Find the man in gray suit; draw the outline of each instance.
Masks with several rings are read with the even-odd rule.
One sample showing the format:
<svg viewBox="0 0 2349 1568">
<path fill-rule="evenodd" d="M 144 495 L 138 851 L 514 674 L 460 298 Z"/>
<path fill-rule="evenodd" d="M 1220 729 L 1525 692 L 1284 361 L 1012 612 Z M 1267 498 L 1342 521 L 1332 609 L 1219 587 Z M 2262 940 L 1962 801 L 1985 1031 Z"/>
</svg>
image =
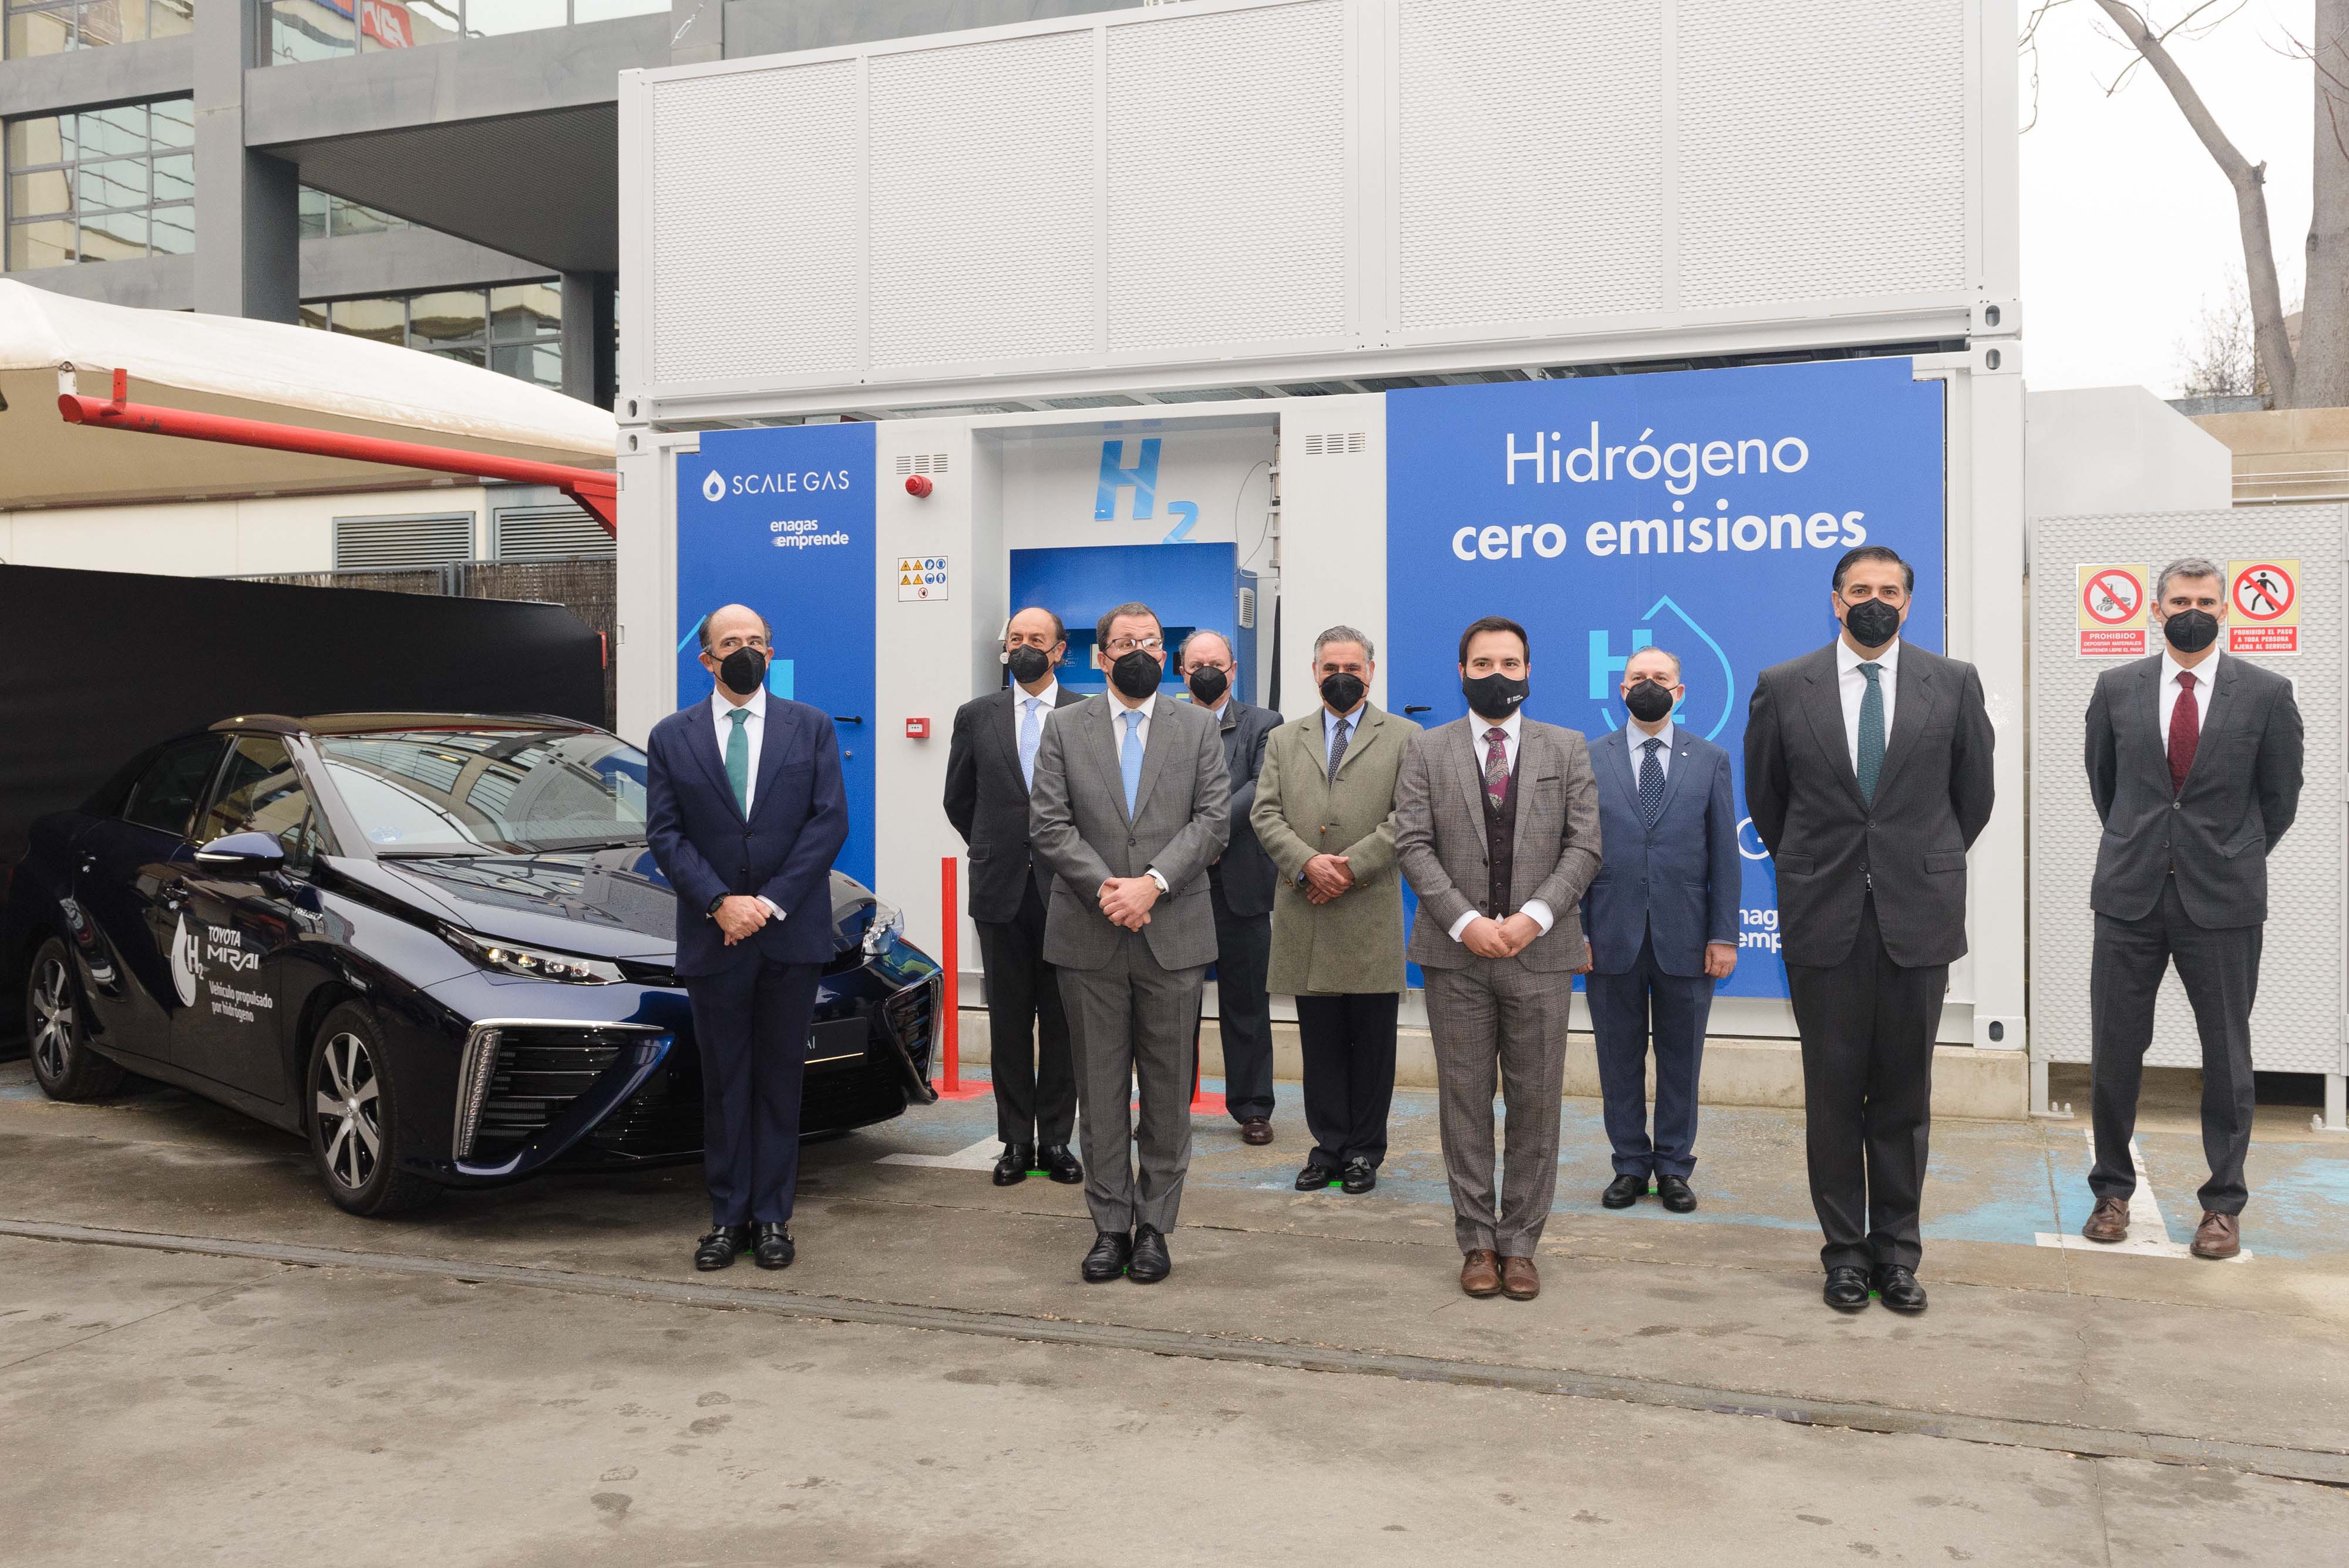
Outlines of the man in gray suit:
<svg viewBox="0 0 2349 1568">
<path fill-rule="evenodd" d="M 2294 820 L 2302 783 L 2303 728 L 2289 680 L 2218 650 L 2217 639 L 2228 609 L 2229 584 L 2211 560 L 2173 561 L 2158 578 L 2153 616 L 2168 644 L 2162 653 L 2106 670 L 2097 680 L 2086 717 L 2086 767 L 2092 796 L 2104 827 L 2091 893 L 2096 928 L 2091 977 L 2095 1207 L 2082 1235 L 2105 1244 L 2125 1241 L 2137 1176 L 2131 1148 L 2145 1053 L 2150 1044 L 2158 988 L 2173 959 L 2195 1013 L 2203 1059 L 2202 1132 L 2210 1177 L 2198 1194 L 2204 1212 L 2190 1251 L 2209 1260 L 2240 1253 L 2240 1215 L 2247 1201 L 2244 1165 L 2255 1105 L 2248 1020 L 2255 1002 L 2268 903 L 2267 859 Z"/>
<path fill-rule="evenodd" d="M 1231 792 L 1229 841 L 1222 856 L 1208 867 L 1209 890 L 1216 937 L 1216 968 L 1226 1108 L 1248 1145 L 1272 1142 L 1271 1116 L 1275 1106 L 1271 1025 L 1267 988 L 1275 872 L 1249 822 L 1268 738 L 1282 723 L 1279 714 L 1242 701 L 1232 690 L 1237 665 L 1227 639 L 1214 629 L 1199 629 L 1185 639 L 1178 669 L 1196 705 L 1210 712 L 1218 729 Z"/>
<path fill-rule="evenodd" d="M 1775 861 L 1782 947 L 1804 1062 L 1808 1180 L 1824 1234 L 1825 1302 L 1840 1312 L 1865 1310 L 1873 1292 L 1892 1310 L 1922 1313 L 1927 1296 L 1914 1272 L 1921 1257 L 1919 1216 L 1927 1162 L 1933 1053 L 1951 962 L 1965 952 L 1966 852 L 1992 815 L 1993 734 L 1974 667 L 1904 643 L 1899 635 L 1909 611 L 1914 571 L 1890 548 L 1862 545 L 1843 555 L 1831 577 L 1831 608 L 1844 628 L 1836 642 L 1762 671 L 1752 697 L 1744 741 L 1746 802 L 1757 833 Z"/>
<path fill-rule="evenodd" d="M 1229 791 L 1220 735 L 1207 712 L 1160 695 L 1165 655 L 1159 618 L 1145 604 L 1126 603 L 1102 616 L 1096 627 L 1095 661 L 1109 674 L 1110 691 L 1047 715 L 1030 796 L 1032 849 L 1055 877 L 1047 915 L 1044 959 L 1057 967 L 1075 1051 L 1086 1194 L 1098 1238 L 1081 1266 L 1084 1280 L 1157 1282 L 1172 1272 L 1165 1234 L 1175 1223 L 1191 1147 L 1190 1101 L 1202 985 L 1216 945 L 1206 871 L 1228 839 Z M 1131 1085 L 1140 1082 L 1139 1140 L 1128 1108 Z"/>
<path fill-rule="evenodd" d="M 1459 1281 L 1466 1294 L 1530 1300 L 1540 1289 L 1534 1254 L 1555 1194 L 1565 1047 L 1573 975 L 1589 966 L 1578 908 L 1600 863 L 1598 789 L 1581 733 L 1525 719 L 1519 710 L 1529 691 L 1529 648 L 1523 627 L 1501 616 L 1472 621 L 1459 641 L 1459 674 L 1471 715 L 1423 733 L 1409 752 L 1397 780 L 1394 812 L 1397 857 L 1420 902 L 1406 953 L 1422 966 L 1439 1081 L 1439 1127 L 1464 1262 Z M 1506 1106 L 1504 1186 L 1495 1211 L 1492 1105 L 1497 1072 Z"/>
</svg>

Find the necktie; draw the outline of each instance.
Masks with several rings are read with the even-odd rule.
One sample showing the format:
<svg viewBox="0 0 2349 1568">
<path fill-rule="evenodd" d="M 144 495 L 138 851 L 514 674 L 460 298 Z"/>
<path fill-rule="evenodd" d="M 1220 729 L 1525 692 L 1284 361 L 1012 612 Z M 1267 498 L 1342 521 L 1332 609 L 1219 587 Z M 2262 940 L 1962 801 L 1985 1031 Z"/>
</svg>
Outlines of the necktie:
<svg viewBox="0 0 2349 1568">
<path fill-rule="evenodd" d="M 1129 710 L 1119 715 L 1125 727 L 1120 755 L 1120 767 L 1129 821 L 1135 812 L 1143 760 L 1143 744 L 1138 732 L 1143 715 L 1139 710 Z"/>
<path fill-rule="evenodd" d="M 1023 714 L 1018 737 L 1019 757 L 1024 781 L 1031 790 L 1035 761 L 1040 742 L 1041 698 L 1029 697 L 1023 702 Z"/>
<path fill-rule="evenodd" d="M 726 715 L 734 727 L 727 741 L 724 761 L 726 774 L 734 790 L 738 806 L 747 817 L 750 780 L 749 748 L 746 726 L 750 714 L 746 708 L 737 708 Z"/>
<path fill-rule="evenodd" d="M 1868 684 L 1861 705 L 1858 730 L 1857 776 L 1863 801 L 1871 805 L 1885 753 L 1886 744 L 1882 690 L 1880 684 L 1881 665 L 1865 661 L 1857 667 Z"/>
<path fill-rule="evenodd" d="M 2168 740 L 2168 759 L 2175 793 L 2181 793 L 2191 767 L 2199 742 L 2199 713 L 2194 692 L 2197 678 L 2190 672 L 2181 671 L 2178 678 L 2181 691 L 2173 707 Z"/>
<path fill-rule="evenodd" d="M 1640 805 L 1644 821 L 1651 827 L 1657 819 L 1663 794 L 1664 774 L 1658 754 L 1662 743 L 1660 738 L 1649 738 L 1643 744 L 1644 754 L 1639 775 Z"/>
<path fill-rule="evenodd" d="M 1506 746 L 1506 732 L 1498 725 L 1487 729 L 1485 736 L 1488 748 L 1485 766 L 1485 788 L 1489 805 L 1497 812 L 1506 805 L 1509 779 Z"/>
<path fill-rule="evenodd" d="M 1335 783 L 1340 767 L 1348 747 L 1350 721 L 1340 717 L 1336 722 L 1328 756 L 1328 775 L 1330 783 Z"/>
</svg>

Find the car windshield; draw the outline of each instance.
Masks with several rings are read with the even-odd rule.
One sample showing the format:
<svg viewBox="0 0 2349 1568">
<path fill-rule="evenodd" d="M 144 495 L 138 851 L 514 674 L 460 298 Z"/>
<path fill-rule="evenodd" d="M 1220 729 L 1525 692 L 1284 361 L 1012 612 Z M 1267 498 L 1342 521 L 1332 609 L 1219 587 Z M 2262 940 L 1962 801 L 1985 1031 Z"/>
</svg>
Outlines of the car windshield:
<svg viewBox="0 0 2349 1568">
<path fill-rule="evenodd" d="M 647 759 L 642 753 L 601 732 L 536 728 L 386 730 L 316 737 L 328 777 L 365 837 L 385 855 L 464 855 L 553 852 L 640 843 L 645 839 Z"/>
</svg>

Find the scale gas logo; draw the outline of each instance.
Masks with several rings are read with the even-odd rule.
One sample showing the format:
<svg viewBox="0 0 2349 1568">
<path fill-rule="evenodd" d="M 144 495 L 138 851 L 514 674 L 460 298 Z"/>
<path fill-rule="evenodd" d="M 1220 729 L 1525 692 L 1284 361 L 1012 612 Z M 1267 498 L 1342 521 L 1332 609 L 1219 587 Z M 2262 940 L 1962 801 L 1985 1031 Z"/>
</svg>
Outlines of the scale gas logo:
<svg viewBox="0 0 2349 1568">
<path fill-rule="evenodd" d="M 1622 654 L 1610 653 L 1611 635 L 1605 628 L 1588 631 L 1588 697 L 1600 705 L 1600 716 L 1609 731 L 1618 728 L 1620 677 L 1631 656 L 1643 647 L 1659 647 L 1681 660 L 1682 682 L 1689 691 L 1674 715 L 1675 722 L 1715 740 L 1733 714 L 1737 682 L 1730 659 L 1718 642 L 1668 595 L 1660 597 L 1629 633 Z M 1719 670 L 1719 706 L 1716 712 L 1712 698 L 1711 668 Z"/>
<path fill-rule="evenodd" d="M 828 491 L 846 492 L 852 488 L 850 470 L 844 469 L 739 473 L 730 477 L 713 469 L 703 481 L 699 488 L 706 501 L 714 504 L 731 496 L 809 493 Z"/>
<path fill-rule="evenodd" d="M 196 998 L 198 946 L 183 915 L 179 918 L 170 949 L 170 965 L 175 989 L 182 1006 L 191 1006 Z"/>
<path fill-rule="evenodd" d="M 724 478 L 713 469 L 706 477 L 700 488 L 706 501 L 714 504 L 723 499 L 727 489 Z"/>
</svg>

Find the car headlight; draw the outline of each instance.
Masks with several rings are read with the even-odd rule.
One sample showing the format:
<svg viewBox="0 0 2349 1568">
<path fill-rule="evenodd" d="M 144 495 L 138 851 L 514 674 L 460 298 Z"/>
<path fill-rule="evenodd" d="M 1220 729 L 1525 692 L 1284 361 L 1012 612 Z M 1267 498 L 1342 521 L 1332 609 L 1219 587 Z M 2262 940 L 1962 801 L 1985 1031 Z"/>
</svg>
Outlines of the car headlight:
<svg viewBox="0 0 2349 1568">
<path fill-rule="evenodd" d="M 530 948 L 486 937 L 444 924 L 440 929 L 443 938 L 482 967 L 501 972 L 574 983 L 616 983 L 625 979 L 618 966 L 608 961 Z"/>
<path fill-rule="evenodd" d="M 862 938 L 862 950 L 868 955 L 878 955 L 893 937 L 902 935 L 905 921 L 903 910 L 876 898 L 874 902 L 871 918 Z"/>
</svg>

